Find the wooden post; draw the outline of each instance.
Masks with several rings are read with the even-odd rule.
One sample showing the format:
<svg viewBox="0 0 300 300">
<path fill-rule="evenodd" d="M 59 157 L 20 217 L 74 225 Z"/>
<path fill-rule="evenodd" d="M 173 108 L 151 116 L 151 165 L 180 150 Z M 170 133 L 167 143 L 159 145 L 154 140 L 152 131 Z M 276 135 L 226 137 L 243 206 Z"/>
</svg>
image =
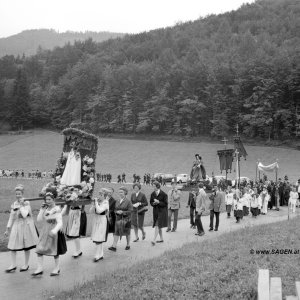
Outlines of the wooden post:
<svg viewBox="0 0 300 300">
<path fill-rule="evenodd" d="M 238 186 L 240 189 L 240 158 L 238 154 L 238 174 L 239 178 L 238 182 Z"/>
<path fill-rule="evenodd" d="M 269 270 L 267 269 L 259 269 L 258 280 L 258 300 L 270 300 L 270 291 L 269 274 Z"/>
<path fill-rule="evenodd" d="M 256 162 L 256 169 L 255 182 L 257 181 L 257 177 L 258 167 L 258 162 Z"/>
<path fill-rule="evenodd" d="M 294 284 L 296 284 L 296 294 L 299 300 L 300 298 L 300 281 L 298 281 Z"/>
</svg>

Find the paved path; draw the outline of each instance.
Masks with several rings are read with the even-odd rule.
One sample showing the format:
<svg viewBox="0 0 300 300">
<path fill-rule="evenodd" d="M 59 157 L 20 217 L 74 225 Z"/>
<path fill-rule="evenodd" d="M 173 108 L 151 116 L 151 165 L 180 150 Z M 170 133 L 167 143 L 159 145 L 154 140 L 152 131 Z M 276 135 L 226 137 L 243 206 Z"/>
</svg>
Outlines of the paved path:
<svg viewBox="0 0 300 300">
<path fill-rule="evenodd" d="M 151 246 L 150 242 L 153 235 L 153 229 L 150 227 L 146 227 L 146 240 L 132 243 L 130 251 L 125 251 L 125 237 L 120 241 L 116 254 L 106 249 L 113 243 L 111 234 L 104 248 L 104 260 L 97 263 L 92 262 L 94 251 L 94 246 L 89 238 L 82 239 L 82 244 L 83 256 L 75 260 L 71 257 L 74 247 L 73 243 L 68 242 L 68 251 L 66 255 L 61 256 L 61 274 L 57 277 L 50 277 L 49 275 L 53 268 L 53 257 L 44 257 L 44 273 L 42 277 L 32 279 L 31 274 L 34 270 L 36 266 L 36 256 L 33 249 L 30 261 L 30 268 L 28 272 L 20 273 L 18 269 L 15 273 L 7 274 L 3 271 L 10 265 L 10 254 L 7 252 L 0 253 L 0 271 L 0 299 L 20 299 L 24 300 L 31 299 L 40 299 L 44 296 L 48 297 L 60 291 L 69 290 L 86 281 L 92 280 L 101 273 L 114 271 L 121 268 L 126 267 L 143 260 L 156 257 L 169 250 L 178 248 L 186 243 L 196 241 L 200 242 L 209 239 L 217 237 L 225 232 L 235 231 L 241 228 L 282 221 L 287 219 L 287 209 L 286 207 L 278 211 L 269 211 L 268 216 L 259 216 L 256 220 L 250 216 L 244 218 L 240 224 L 236 224 L 234 218 L 227 219 L 225 213 L 220 215 L 220 227 L 218 232 L 208 232 L 209 222 L 209 216 L 203 217 L 203 225 L 206 231 L 205 236 L 199 237 L 194 235 L 195 231 L 189 228 L 189 220 L 180 220 L 178 223 L 178 230 L 174 233 L 167 233 L 163 232 L 164 238 L 164 243 Z M 23 253 L 18 253 L 17 260 L 18 267 L 21 267 L 23 263 Z"/>
</svg>

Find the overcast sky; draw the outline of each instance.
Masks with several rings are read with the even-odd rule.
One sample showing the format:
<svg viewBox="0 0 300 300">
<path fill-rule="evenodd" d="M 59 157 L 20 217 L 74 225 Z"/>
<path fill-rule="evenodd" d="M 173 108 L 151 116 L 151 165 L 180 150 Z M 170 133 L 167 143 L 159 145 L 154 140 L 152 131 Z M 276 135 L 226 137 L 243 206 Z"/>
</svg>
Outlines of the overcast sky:
<svg viewBox="0 0 300 300">
<path fill-rule="evenodd" d="M 53 29 L 62 32 L 69 30 L 74 31 L 105 31 L 131 33 L 135 33 L 162 27 L 171 26 L 180 21 L 185 21 L 194 20 L 209 14 L 216 14 L 237 9 L 244 3 L 250 3 L 254 0 L 0 0 L 0 37 L 6 37 L 20 32 L 27 29 L 38 29 L 42 28 Z"/>
</svg>

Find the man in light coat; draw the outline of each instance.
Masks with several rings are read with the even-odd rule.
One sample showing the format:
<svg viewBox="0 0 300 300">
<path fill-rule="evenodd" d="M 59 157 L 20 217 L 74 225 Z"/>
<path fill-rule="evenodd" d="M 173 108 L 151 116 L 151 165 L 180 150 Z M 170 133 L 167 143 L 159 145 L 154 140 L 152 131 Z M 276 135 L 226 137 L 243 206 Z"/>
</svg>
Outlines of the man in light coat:
<svg viewBox="0 0 300 300">
<path fill-rule="evenodd" d="M 180 190 L 177 189 L 176 185 L 176 181 L 173 180 L 171 186 L 172 184 L 172 188 L 168 193 L 168 229 L 166 230 L 167 232 L 171 231 L 171 232 L 175 232 L 177 228 L 178 214 L 180 206 L 180 202 L 181 194 Z M 173 226 L 172 231 L 171 229 L 171 223 L 172 215 L 174 215 Z"/>
<path fill-rule="evenodd" d="M 202 213 L 205 211 L 205 205 L 207 197 L 207 195 L 203 187 L 203 185 L 201 182 L 199 185 L 199 189 L 198 194 L 196 198 L 196 212 L 195 223 L 197 227 L 197 233 L 194 235 L 198 235 L 201 236 L 205 234 L 202 223 L 201 218 Z"/>
</svg>

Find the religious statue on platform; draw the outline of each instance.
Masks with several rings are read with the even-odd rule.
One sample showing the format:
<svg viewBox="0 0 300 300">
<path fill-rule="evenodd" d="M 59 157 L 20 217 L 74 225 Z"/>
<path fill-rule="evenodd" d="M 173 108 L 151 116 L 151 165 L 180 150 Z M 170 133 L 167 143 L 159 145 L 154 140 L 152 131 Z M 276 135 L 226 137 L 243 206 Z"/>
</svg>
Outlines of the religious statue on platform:
<svg viewBox="0 0 300 300">
<path fill-rule="evenodd" d="M 202 159 L 199 154 L 196 154 L 195 156 L 196 160 L 194 161 L 190 176 L 192 182 L 197 182 L 201 180 L 205 180 L 206 178 L 206 171 L 204 167 Z"/>
<path fill-rule="evenodd" d="M 68 153 L 64 153 L 67 155 L 67 160 L 66 164 L 60 183 L 69 186 L 75 185 L 79 185 L 81 182 L 81 156 L 75 143 L 74 142 L 70 145 L 72 150 Z"/>
</svg>

